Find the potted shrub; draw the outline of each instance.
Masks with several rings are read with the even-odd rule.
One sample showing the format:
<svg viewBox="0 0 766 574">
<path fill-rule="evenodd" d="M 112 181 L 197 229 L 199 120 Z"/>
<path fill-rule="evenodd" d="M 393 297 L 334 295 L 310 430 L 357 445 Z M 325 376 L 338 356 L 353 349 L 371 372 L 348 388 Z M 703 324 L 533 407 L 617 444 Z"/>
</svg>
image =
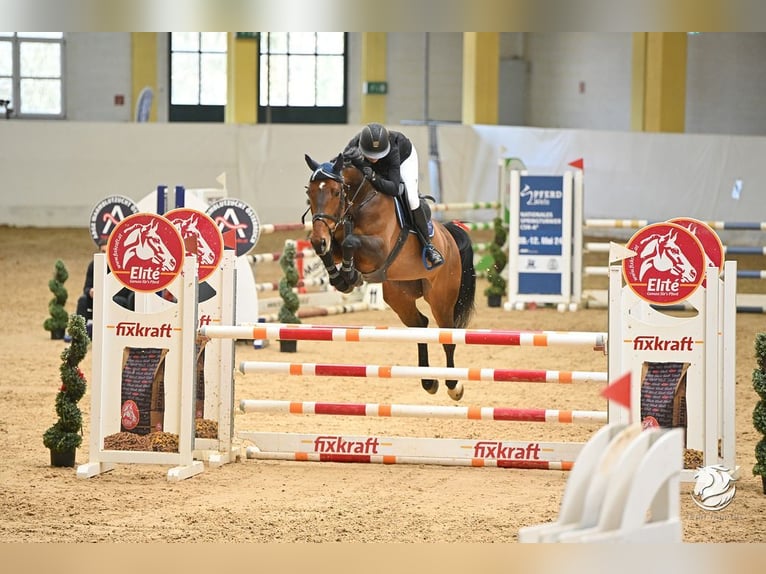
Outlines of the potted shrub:
<svg viewBox="0 0 766 574">
<path fill-rule="evenodd" d="M 488 307 L 500 307 L 502 298 L 506 293 L 507 282 L 502 273 L 507 263 L 507 256 L 504 248 L 508 232 L 502 220 L 499 216 L 495 218 L 493 223 L 495 235 L 493 240 L 489 247 L 489 252 L 492 259 L 492 263 L 487 272 L 487 277 L 490 284 L 484 292 L 488 299 Z"/>
<path fill-rule="evenodd" d="M 759 396 L 759 400 L 756 405 L 753 412 L 753 424 L 755 429 L 763 435 L 761 439 L 757 444 L 755 448 L 755 453 L 756 463 L 753 468 L 753 474 L 757 476 L 760 475 L 762 480 L 763 492 L 766 495 L 766 333 L 760 333 L 756 335 L 755 344 L 755 350 L 757 366 L 752 375 L 752 381 L 754 389 Z"/>
<path fill-rule="evenodd" d="M 57 260 L 55 263 L 53 278 L 49 281 L 48 286 L 54 296 L 49 303 L 49 312 L 50 316 L 45 320 L 43 325 L 46 330 L 50 331 L 51 339 L 63 339 L 67 327 L 68 315 L 64 307 L 68 297 L 68 293 L 64 285 L 69 275 L 63 261 Z"/>
<path fill-rule="evenodd" d="M 74 467 L 75 454 L 82 441 L 82 414 L 77 404 L 86 391 L 86 379 L 78 366 L 86 355 L 89 341 L 84 317 L 73 313 L 69 318 L 68 331 L 72 342 L 61 354 L 62 363 L 59 368 L 61 384 L 55 402 L 55 409 L 59 420 L 43 433 L 43 442 L 50 452 L 52 466 Z"/>
<path fill-rule="evenodd" d="M 296 249 L 294 242 L 286 242 L 283 252 L 279 260 L 280 266 L 283 271 L 284 275 L 279 284 L 279 293 L 283 301 L 283 303 L 278 313 L 278 320 L 280 323 L 293 324 L 302 323 L 296 314 L 300 304 L 298 296 L 293 289 L 297 286 L 299 277 L 295 264 Z M 297 348 L 297 341 L 293 340 L 280 340 L 280 351 L 285 352 L 296 352 Z"/>
</svg>

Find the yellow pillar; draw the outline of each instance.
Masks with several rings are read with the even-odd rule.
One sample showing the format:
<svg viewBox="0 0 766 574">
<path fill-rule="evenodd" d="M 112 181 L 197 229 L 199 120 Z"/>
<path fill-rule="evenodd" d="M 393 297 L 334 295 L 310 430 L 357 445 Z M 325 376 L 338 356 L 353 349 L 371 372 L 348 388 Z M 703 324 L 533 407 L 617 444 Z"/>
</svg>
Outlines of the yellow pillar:
<svg viewBox="0 0 766 574">
<path fill-rule="evenodd" d="M 683 31 L 676 33 L 633 33 L 633 39 L 631 128 L 636 131 L 659 132 L 685 132 L 687 36 Z"/>
<path fill-rule="evenodd" d="M 363 83 L 370 82 L 387 82 L 387 34 L 383 32 L 363 32 L 361 46 L 361 79 Z M 361 98 L 361 123 L 368 123 L 373 122 L 386 123 L 386 102 L 387 96 L 383 94 L 363 94 Z"/>
<path fill-rule="evenodd" d="M 255 38 L 237 38 L 236 33 L 230 32 L 227 38 L 227 102 L 225 110 L 225 123 L 250 124 L 257 124 L 258 98 L 258 62 L 259 41 Z"/>
<path fill-rule="evenodd" d="M 498 123 L 499 47 L 499 32 L 463 32 L 463 61 L 462 124 L 487 124 L 492 125 Z"/>
<path fill-rule="evenodd" d="M 134 109 L 143 88 L 150 87 L 155 97 L 150 110 L 149 122 L 157 122 L 157 111 L 156 99 L 158 94 L 157 83 L 157 33 L 150 33 L 132 32 L 131 40 L 132 83 L 131 87 L 132 99 Z"/>
</svg>

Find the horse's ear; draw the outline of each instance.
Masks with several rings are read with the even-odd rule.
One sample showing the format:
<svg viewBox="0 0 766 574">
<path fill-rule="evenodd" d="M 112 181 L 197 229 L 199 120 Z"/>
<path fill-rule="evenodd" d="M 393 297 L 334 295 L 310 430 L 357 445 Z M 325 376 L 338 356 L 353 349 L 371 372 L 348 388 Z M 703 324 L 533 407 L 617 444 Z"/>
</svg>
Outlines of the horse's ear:
<svg viewBox="0 0 766 574">
<path fill-rule="evenodd" d="M 320 166 L 321 165 L 314 160 L 307 154 L 305 154 L 305 160 L 308 166 L 312 171 L 312 172 L 317 170 Z"/>
<path fill-rule="evenodd" d="M 333 171 L 336 173 L 340 173 L 343 167 L 344 160 L 343 155 L 342 153 L 339 153 L 337 157 L 335 159 L 333 165 Z"/>
</svg>

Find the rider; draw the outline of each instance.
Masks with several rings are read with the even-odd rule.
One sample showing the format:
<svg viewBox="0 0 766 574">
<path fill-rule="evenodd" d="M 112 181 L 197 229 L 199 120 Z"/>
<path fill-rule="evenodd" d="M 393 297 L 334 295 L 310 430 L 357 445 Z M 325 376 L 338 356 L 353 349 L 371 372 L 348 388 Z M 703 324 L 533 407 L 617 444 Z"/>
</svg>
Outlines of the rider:
<svg viewBox="0 0 766 574">
<path fill-rule="evenodd" d="M 419 169 L 417 151 L 409 139 L 400 132 L 389 130 L 379 123 L 369 123 L 362 131 L 349 141 L 343 153 L 344 157 L 362 169 L 366 177 L 377 190 L 387 195 L 398 196 L 405 190 L 408 204 L 412 214 L 416 231 L 424 247 L 424 255 L 431 269 L 444 263 L 443 257 L 433 245 L 429 236 L 426 215 L 420 201 L 418 189 L 418 175 Z"/>
</svg>

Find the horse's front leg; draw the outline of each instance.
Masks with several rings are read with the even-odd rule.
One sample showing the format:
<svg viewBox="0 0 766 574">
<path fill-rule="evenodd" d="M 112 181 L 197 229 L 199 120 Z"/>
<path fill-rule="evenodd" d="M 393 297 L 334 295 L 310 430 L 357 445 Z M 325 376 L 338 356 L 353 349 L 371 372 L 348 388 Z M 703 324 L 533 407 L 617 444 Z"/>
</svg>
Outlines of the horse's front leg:
<svg viewBox="0 0 766 574">
<path fill-rule="evenodd" d="M 361 275 L 354 265 L 354 255 L 361 246 L 361 239 L 356 235 L 348 233 L 341 244 L 341 249 L 342 253 L 340 273 L 344 280 L 350 287 L 349 291 L 355 287 L 361 285 L 362 281 Z"/>
<path fill-rule="evenodd" d="M 324 266 L 328 274 L 330 283 L 334 288 L 343 293 L 350 293 L 357 286 L 361 283 L 361 275 L 353 268 L 353 253 L 348 254 L 345 247 L 341 249 L 334 240 L 331 248 L 320 256 Z M 337 259 L 342 262 L 339 268 L 336 263 Z"/>
</svg>

